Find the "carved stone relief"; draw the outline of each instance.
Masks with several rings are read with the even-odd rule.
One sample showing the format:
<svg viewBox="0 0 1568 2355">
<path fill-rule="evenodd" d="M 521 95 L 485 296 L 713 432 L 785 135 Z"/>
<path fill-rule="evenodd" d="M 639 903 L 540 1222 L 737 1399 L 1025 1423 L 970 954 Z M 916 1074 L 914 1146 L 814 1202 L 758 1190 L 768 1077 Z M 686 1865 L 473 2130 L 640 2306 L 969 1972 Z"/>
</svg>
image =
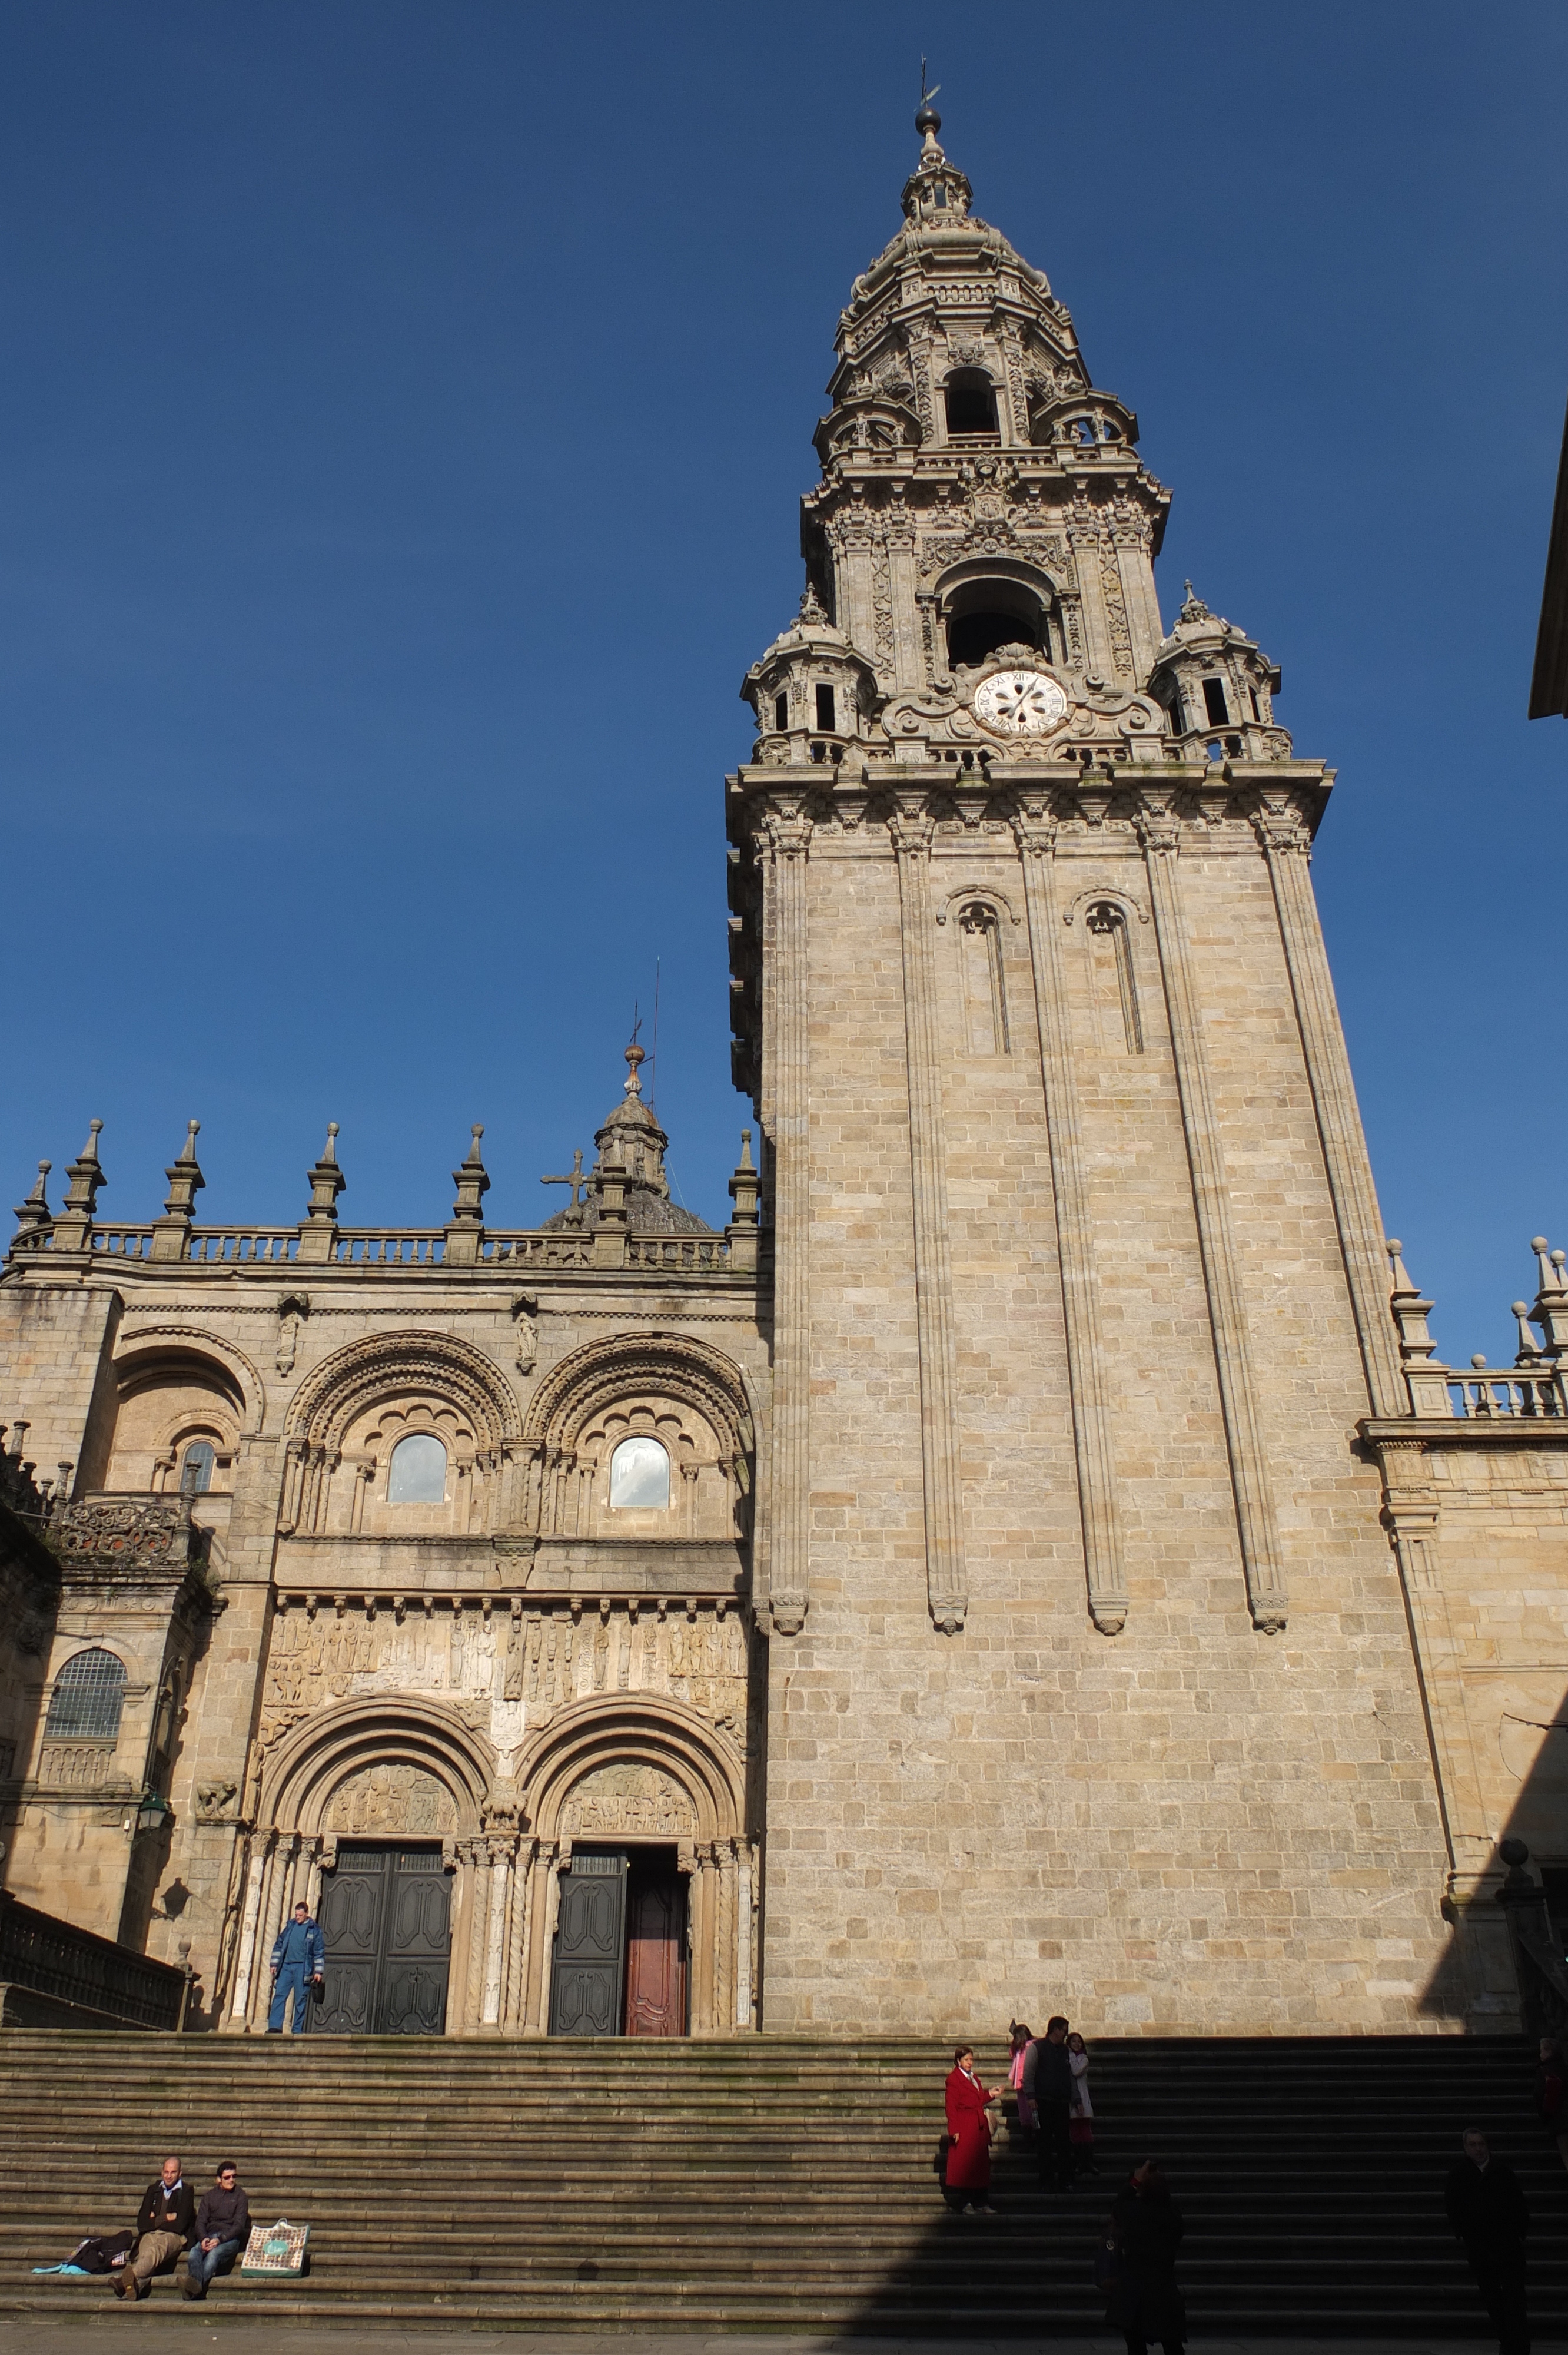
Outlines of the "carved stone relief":
<svg viewBox="0 0 1568 2355">
<path fill-rule="evenodd" d="M 429 1771 L 408 1763 L 387 1762 L 369 1766 L 350 1776 L 333 1796 L 326 1820 L 326 1829 L 340 1838 L 382 1835 L 440 1837 L 453 1834 L 457 1828 L 457 1806 L 450 1792 Z"/>
<path fill-rule="evenodd" d="M 579 1840 L 599 1836 L 689 1838 L 695 1828 L 694 1811 L 688 1795 L 669 1776 L 654 1767 L 620 1763 L 595 1769 L 574 1786 L 564 1811 L 563 1827 L 567 1837 Z"/>
<path fill-rule="evenodd" d="M 745 1748 L 747 1714 L 747 1636 L 738 1614 L 707 1606 L 690 1615 L 680 1604 L 612 1602 L 604 1608 L 514 1607 L 503 1598 L 488 1615 L 478 1608 L 427 1608 L 423 1597 L 408 1604 L 384 1603 L 372 1614 L 359 1599 L 342 1609 L 292 1603 L 275 1620 L 266 1675 L 260 1740 L 264 1749 L 301 1719 L 344 1700 L 416 1695 L 440 1697 L 474 1730 L 486 1733 L 504 1757 L 559 1709 L 598 1694 L 629 1690 L 669 1695 L 698 1711 Z"/>
</svg>

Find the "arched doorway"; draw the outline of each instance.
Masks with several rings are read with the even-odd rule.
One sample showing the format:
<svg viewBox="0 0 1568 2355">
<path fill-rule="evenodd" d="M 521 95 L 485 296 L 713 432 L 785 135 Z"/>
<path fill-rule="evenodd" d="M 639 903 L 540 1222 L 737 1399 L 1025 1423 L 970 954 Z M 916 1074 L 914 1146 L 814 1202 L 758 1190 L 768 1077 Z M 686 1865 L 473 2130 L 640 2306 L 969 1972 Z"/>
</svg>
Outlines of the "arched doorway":
<svg viewBox="0 0 1568 2355">
<path fill-rule="evenodd" d="M 627 1694 L 570 1710 L 542 1737 L 518 1779 L 537 1838 L 535 1970 L 536 2016 L 551 2034 L 659 2036 L 732 2032 L 752 2026 L 756 1854 L 746 1830 L 741 1761 L 706 1720 L 668 1699 L 653 1704 Z"/>
<path fill-rule="evenodd" d="M 350 1703 L 306 1720 L 281 1742 L 263 1776 L 257 1828 L 249 1843 L 228 2026 L 255 2030 L 266 2024 L 270 1944 L 296 1902 L 303 1900 L 321 1923 L 327 1957 L 325 1999 L 311 2018 L 313 2033 L 438 2034 L 473 2025 L 467 1960 L 473 1941 L 479 1866 L 493 1863 L 481 1828 L 493 1766 L 488 1746 L 442 1710 L 410 1700 L 379 1706 Z"/>
</svg>

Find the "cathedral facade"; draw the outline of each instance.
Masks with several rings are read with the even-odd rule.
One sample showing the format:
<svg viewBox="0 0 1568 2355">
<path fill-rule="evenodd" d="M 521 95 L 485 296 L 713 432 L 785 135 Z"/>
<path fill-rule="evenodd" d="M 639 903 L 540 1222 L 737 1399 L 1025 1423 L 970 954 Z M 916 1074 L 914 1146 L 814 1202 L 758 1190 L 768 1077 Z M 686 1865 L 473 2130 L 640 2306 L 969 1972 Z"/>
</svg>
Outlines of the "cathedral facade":
<svg viewBox="0 0 1568 2355">
<path fill-rule="evenodd" d="M 54 1209 L 41 1173 L 0 1278 L 0 1395 L 11 1411 L 0 1700 L 0 1832 L 15 1898 L 195 1970 L 200 2023 L 239 2033 L 263 2023 L 267 1949 L 297 1896 L 319 1911 L 333 1959 L 323 2030 L 512 2034 L 947 2030 L 1057 2007 L 1104 2030 L 1332 2031 L 1517 2025 L 1520 1955 L 1494 1901 L 1507 1835 L 1568 1873 L 1568 1280 L 1543 1239 L 1515 1366 L 1456 1372 L 1436 1361 L 1425 1302 L 1384 1240 L 1308 870 L 1333 775 L 1296 751 L 1274 710 L 1279 671 L 1190 590 L 1167 629 L 1153 579 L 1169 496 L 1139 460 L 1137 418 L 1093 381 L 1048 281 L 980 218 L 926 108 L 900 230 L 850 293 L 801 525 L 807 583 L 799 615 L 747 675 L 753 756 L 726 781 L 736 1076 L 755 1104 L 721 1233 L 673 1205 L 639 1054 L 564 1208 L 535 1231 L 492 1230 L 477 1128 L 442 1227 L 355 1230 L 332 1132 L 297 1225 L 206 1227 L 194 1124 L 156 1220 L 106 1224 L 96 1123 Z"/>
</svg>

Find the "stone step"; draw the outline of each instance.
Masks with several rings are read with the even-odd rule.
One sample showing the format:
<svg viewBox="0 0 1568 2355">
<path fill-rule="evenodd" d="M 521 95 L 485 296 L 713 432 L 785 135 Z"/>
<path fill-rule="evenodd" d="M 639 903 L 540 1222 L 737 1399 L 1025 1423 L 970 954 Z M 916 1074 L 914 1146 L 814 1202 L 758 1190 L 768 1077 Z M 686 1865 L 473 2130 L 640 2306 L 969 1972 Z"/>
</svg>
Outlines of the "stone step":
<svg viewBox="0 0 1568 2355">
<path fill-rule="evenodd" d="M 1047 2194 L 1005 2137 L 996 2150 L 997 2219 L 956 2220 L 942 2208 L 930 2170 L 951 2047 L 928 2040 L 604 2042 L 128 2037 L 40 2032 L 0 2035 L 0 2165 L 28 2191 L 28 2215 L 0 2224 L 0 2314 L 61 2318 L 117 2305 L 105 2283 L 39 2282 L 27 2268 L 63 2256 L 81 2232 L 122 2222 L 168 2145 L 201 2180 L 222 2147 L 239 2158 L 256 2216 L 309 2216 L 314 2270 L 298 2286 L 219 2283 L 207 2306 L 186 2305 L 170 2279 L 155 2286 L 160 2316 L 182 2326 L 243 2312 L 315 2327 L 432 2324 L 461 2328 L 948 2331 L 966 2336 L 1104 2335 L 1089 2270 L 1097 2232 L 1125 2166 L 1153 2145 L 1168 2161 L 1189 2222 L 1181 2271 L 1195 2329 L 1486 2336 L 1486 2321 L 1441 2211 L 1441 2182 L 1461 2124 L 1481 2114 L 1516 2160 L 1540 2219 L 1531 2284 L 1540 2333 L 1568 2333 L 1568 2181 L 1531 2113 L 1531 2056 L 1521 2044 L 1414 2039 L 1097 2041 L 1093 2067 L 1102 2177 L 1072 2199 Z M 1003 2076 L 1002 2051 L 988 2040 L 978 2055 L 989 2083 Z"/>
</svg>

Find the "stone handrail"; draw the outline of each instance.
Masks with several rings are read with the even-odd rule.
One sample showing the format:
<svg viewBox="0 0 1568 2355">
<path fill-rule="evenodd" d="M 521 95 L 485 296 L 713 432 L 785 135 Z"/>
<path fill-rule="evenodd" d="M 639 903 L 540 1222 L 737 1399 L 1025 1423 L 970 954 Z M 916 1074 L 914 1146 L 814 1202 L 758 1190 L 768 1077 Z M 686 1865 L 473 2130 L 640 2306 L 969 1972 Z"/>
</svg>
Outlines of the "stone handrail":
<svg viewBox="0 0 1568 2355">
<path fill-rule="evenodd" d="M 1568 1412 L 1562 1374 L 1554 1366 L 1543 1369 L 1477 1368 L 1465 1374 L 1450 1371 L 1443 1378 L 1451 1416 L 1459 1419 L 1522 1418 L 1563 1418 Z"/>
<path fill-rule="evenodd" d="M 281 1263 L 293 1261 L 299 1247 L 299 1230 L 202 1226 L 191 1230 L 185 1256 L 189 1262 L 202 1263 Z"/>
<path fill-rule="evenodd" d="M 185 2027 L 192 1975 L 189 1967 L 161 1963 L 26 1905 L 0 1890 L 0 1981 L 130 2026 L 151 2030 L 180 2030 Z"/>
<path fill-rule="evenodd" d="M 484 1234 L 480 1250 L 480 1263 L 553 1268 L 585 1266 L 592 1264 L 592 1237 L 586 1231 L 558 1231 L 548 1232 L 535 1231 L 489 1231 Z"/>
<path fill-rule="evenodd" d="M 90 1248 L 96 1253 L 130 1259 L 145 1259 L 151 1256 L 154 1229 L 151 1224 L 132 1226 L 119 1225 L 91 1229 Z"/>
<path fill-rule="evenodd" d="M 644 1234 L 627 1235 L 625 1265 L 678 1272 L 700 1269 L 723 1269 L 730 1253 L 724 1236 Z"/>
<path fill-rule="evenodd" d="M 323 1263 L 341 1267 L 401 1269 L 476 1265 L 488 1271 L 618 1266 L 671 1273 L 726 1271 L 733 1256 L 725 1234 L 629 1233 L 611 1235 L 588 1230 L 482 1230 L 470 1248 L 475 1256 L 451 1262 L 446 1229 L 384 1228 L 332 1230 Z M 194 1225 L 173 1240 L 152 1222 L 90 1228 L 86 1245 L 92 1254 L 116 1260 L 166 1261 L 199 1265 L 293 1266 L 300 1263 L 304 1228 Z M 13 1253 L 30 1254 L 58 1249 L 54 1229 L 42 1227 L 15 1238 Z"/>
</svg>

